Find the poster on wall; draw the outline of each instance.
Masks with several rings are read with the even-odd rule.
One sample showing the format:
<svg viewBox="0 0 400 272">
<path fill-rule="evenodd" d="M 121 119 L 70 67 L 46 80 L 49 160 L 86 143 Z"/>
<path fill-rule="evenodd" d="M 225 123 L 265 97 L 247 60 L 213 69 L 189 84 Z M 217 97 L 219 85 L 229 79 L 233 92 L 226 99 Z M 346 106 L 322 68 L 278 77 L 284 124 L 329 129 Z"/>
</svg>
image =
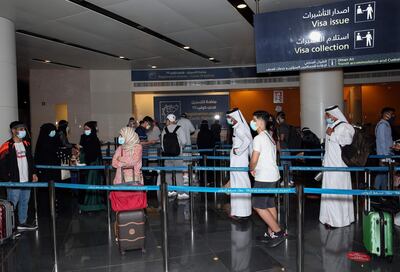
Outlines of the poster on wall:
<svg viewBox="0 0 400 272">
<path fill-rule="evenodd" d="M 283 90 L 275 90 L 273 93 L 273 103 L 276 104 L 283 104 L 284 102 L 284 97 Z"/>
<path fill-rule="evenodd" d="M 155 117 L 160 123 L 164 123 L 167 115 L 170 114 L 174 114 L 179 118 L 182 113 L 186 113 L 196 128 L 199 128 L 202 120 L 207 120 L 211 126 L 218 118 L 223 128 L 227 126 L 225 117 L 225 113 L 229 110 L 229 94 L 223 94 L 221 95 L 201 95 L 179 96 L 154 96 L 154 103 Z"/>
</svg>

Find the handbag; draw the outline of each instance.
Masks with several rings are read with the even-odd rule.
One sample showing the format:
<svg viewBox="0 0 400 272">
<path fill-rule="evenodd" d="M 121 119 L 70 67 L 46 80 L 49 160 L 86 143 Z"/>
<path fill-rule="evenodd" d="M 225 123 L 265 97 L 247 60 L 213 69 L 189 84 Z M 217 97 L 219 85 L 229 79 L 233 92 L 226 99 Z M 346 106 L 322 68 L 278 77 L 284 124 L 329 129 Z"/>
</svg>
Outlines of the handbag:
<svg viewBox="0 0 400 272">
<path fill-rule="evenodd" d="M 131 211 L 143 209 L 147 207 L 147 195 L 145 191 L 114 191 L 110 193 L 109 199 L 110 198 L 112 210 L 116 212 L 125 211 Z M 124 170 L 132 169 L 133 172 L 134 168 L 121 168 L 121 185 L 143 186 L 138 182 L 135 181 L 131 182 L 125 182 L 124 174 Z"/>
</svg>

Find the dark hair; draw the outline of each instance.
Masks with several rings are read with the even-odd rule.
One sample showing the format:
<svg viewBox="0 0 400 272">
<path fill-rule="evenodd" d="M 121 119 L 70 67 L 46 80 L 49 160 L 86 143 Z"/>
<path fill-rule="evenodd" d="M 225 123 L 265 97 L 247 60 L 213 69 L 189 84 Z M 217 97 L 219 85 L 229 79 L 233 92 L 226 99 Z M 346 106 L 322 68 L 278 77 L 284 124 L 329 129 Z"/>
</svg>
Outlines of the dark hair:
<svg viewBox="0 0 400 272">
<path fill-rule="evenodd" d="M 64 120 L 60 120 L 58 123 L 58 131 L 62 131 L 65 135 L 67 134 L 66 129 L 68 126 L 69 125 L 68 121 Z"/>
<path fill-rule="evenodd" d="M 16 127 L 25 127 L 24 123 L 20 121 L 12 121 L 14 122 L 10 123 L 10 129 L 12 129 Z"/>
<path fill-rule="evenodd" d="M 381 115 L 383 115 L 390 112 L 395 112 L 395 109 L 391 107 L 384 107 L 381 111 Z"/>
<path fill-rule="evenodd" d="M 153 118 L 149 117 L 151 116 L 146 116 L 143 118 L 143 122 L 153 123 L 154 122 Z"/>
<path fill-rule="evenodd" d="M 92 133 L 96 134 L 97 130 L 96 132 L 97 125 L 97 121 L 89 121 L 85 123 L 84 126 L 86 126 L 90 128 Z"/>
<path fill-rule="evenodd" d="M 181 116 L 183 118 L 188 118 L 187 114 L 186 113 L 182 113 Z"/>
<path fill-rule="evenodd" d="M 271 114 L 270 114 L 266 111 L 259 110 L 259 111 L 254 112 L 253 115 L 254 116 L 258 119 L 262 119 L 265 123 L 266 129 L 269 130 L 270 130 L 273 125 L 273 123 L 271 121 Z"/>
<path fill-rule="evenodd" d="M 141 121 L 140 120 L 139 125 L 141 125 L 145 122 L 143 121 Z"/>
<path fill-rule="evenodd" d="M 207 130 L 209 130 L 209 125 L 207 120 L 202 120 L 200 127 L 201 132 L 202 131 Z"/>
<path fill-rule="evenodd" d="M 134 117 L 130 117 L 129 120 L 130 121 L 135 121 L 135 118 Z"/>
<path fill-rule="evenodd" d="M 282 111 L 277 114 L 277 119 L 279 117 L 285 120 L 286 119 L 286 115 L 285 112 Z"/>
</svg>

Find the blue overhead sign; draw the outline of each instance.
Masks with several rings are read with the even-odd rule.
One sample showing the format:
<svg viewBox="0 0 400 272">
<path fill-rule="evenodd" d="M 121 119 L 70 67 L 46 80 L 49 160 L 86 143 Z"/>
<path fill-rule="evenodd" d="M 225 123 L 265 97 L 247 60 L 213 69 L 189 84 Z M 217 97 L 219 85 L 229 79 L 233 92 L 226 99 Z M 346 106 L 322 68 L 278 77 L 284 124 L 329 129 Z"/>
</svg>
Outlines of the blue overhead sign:
<svg viewBox="0 0 400 272">
<path fill-rule="evenodd" d="M 162 70 L 132 70 L 132 81 L 167 81 L 171 80 L 175 81 L 180 80 L 201 80 L 214 79 L 237 78 L 248 78 L 257 76 L 256 67 L 255 66 L 251 67 L 242 67 L 220 68 L 208 68 L 200 69 L 202 68 L 190 69 Z"/>
<path fill-rule="evenodd" d="M 255 16 L 256 60 L 258 73 L 280 71 L 285 71 L 311 69 L 318 69 L 375 64 L 384 64 L 400 62 L 400 0 L 378 0 L 374 1 L 358 0 L 349 0 L 315 7 L 296 9 L 278 12 L 264 13 Z"/>
</svg>

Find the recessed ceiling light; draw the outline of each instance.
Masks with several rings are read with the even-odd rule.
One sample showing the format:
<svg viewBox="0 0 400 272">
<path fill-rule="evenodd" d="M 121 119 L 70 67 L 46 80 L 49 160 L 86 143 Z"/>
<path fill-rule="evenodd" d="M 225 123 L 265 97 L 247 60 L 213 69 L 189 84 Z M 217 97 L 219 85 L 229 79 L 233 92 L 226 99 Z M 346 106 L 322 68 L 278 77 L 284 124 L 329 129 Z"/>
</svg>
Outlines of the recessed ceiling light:
<svg viewBox="0 0 400 272">
<path fill-rule="evenodd" d="M 52 61 L 48 60 L 44 60 L 45 63 L 50 63 Z"/>
<path fill-rule="evenodd" d="M 153 69 L 156 69 L 158 67 L 154 65 L 150 67 Z"/>
<path fill-rule="evenodd" d="M 211 61 L 215 60 L 215 58 L 211 57 L 209 57 L 210 62 Z"/>
<path fill-rule="evenodd" d="M 187 50 L 191 48 L 189 46 L 185 46 L 184 45 L 183 49 Z"/>
<path fill-rule="evenodd" d="M 243 3 L 238 5 L 237 4 L 237 8 L 242 9 L 247 7 L 247 5 Z"/>
<path fill-rule="evenodd" d="M 123 56 L 119 56 L 120 59 L 125 59 L 125 57 Z"/>
</svg>

